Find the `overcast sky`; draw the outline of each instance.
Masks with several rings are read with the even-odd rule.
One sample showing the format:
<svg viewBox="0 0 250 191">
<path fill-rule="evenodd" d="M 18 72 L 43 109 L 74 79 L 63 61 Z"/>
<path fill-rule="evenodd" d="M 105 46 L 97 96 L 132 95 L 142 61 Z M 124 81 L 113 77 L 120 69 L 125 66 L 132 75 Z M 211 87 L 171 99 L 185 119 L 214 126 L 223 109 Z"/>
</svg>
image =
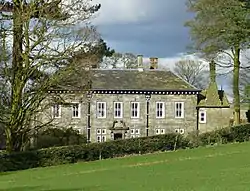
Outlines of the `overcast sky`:
<svg viewBox="0 0 250 191">
<path fill-rule="evenodd" d="M 160 58 L 173 57 L 187 51 L 187 46 L 189 43 L 189 39 L 188 28 L 184 27 L 184 23 L 190 18 L 190 13 L 186 12 L 185 0 L 110 0 L 97 0 L 95 1 L 101 3 L 102 6 L 95 21 L 101 34 L 111 48 L 113 48 L 118 52 L 131 52 L 135 54 L 142 54 L 146 57 L 155 56 Z"/>
<path fill-rule="evenodd" d="M 189 31 L 188 28 L 184 27 L 184 23 L 192 18 L 191 13 L 187 11 L 186 0 L 94 0 L 94 2 L 101 3 L 101 8 L 94 22 L 102 36 L 109 46 L 119 52 L 129 52 L 136 55 L 141 54 L 145 57 L 158 57 L 160 65 L 166 68 L 173 69 L 174 64 L 179 60 L 183 58 L 185 54 L 189 51 L 187 47 L 190 43 Z M 220 88 L 221 84 L 225 89 L 231 89 L 229 79 L 225 76 L 218 76 L 218 84 Z M 189 58 L 196 59 L 193 55 L 188 55 Z"/>
</svg>

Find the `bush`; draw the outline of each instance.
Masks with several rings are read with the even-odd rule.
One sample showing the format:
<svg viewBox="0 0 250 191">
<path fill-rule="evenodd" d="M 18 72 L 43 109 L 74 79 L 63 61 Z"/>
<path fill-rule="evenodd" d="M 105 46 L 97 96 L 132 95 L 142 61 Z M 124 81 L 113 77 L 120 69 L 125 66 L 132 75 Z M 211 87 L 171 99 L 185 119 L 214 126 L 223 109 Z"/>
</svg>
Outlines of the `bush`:
<svg viewBox="0 0 250 191">
<path fill-rule="evenodd" d="M 178 134 L 170 134 L 147 137 L 119 140 L 101 143 L 95 143 L 76 145 L 57 147 L 53 147 L 41 149 L 34 151 L 30 151 L 7 154 L 4 152 L 0 152 L 0 172 L 7 171 L 21 170 L 30 168 L 41 167 L 64 164 L 73 163 L 81 161 L 92 161 L 102 159 L 125 156 L 135 154 L 141 154 L 150 153 L 158 151 L 165 151 L 179 149 L 192 148 L 200 146 L 211 145 L 218 143 L 223 144 L 233 142 L 239 142 L 248 141 L 250 136 L 250 124 L 245 124 L 243 125 L 222 129 L 198 135 L 197 134 L 191 134 L 186 137 L 184 137 Z"/>
<path fill-rule="evenodd" d="M 72 128 L 63 129 L 55 128 L 50 128 L 43 131 L 39 132 L 37 136 L 37 142 L 35 148 L 37 149 L 53 147 L 64 146 L 73 145 L 77 145 L 85 143 L 87 143 L 87 139 L 85 135 L 81 134 L 77 131 Z"/>
<path fill-rule="evenodd" d="M 87 144 L 58 147 L 54 147 L 42 149 L 35 151 L 30 151 L 8 154 L 0 154 L 0 171 L 7 171 L 20 170 L 37 167 L 41 167 L 64 164 L 73 163 L 80 161 L 94 161 L 94 160 L 125 156 L 126 155 L 151 153 L 157 151 L 161 151 L 178 149 L 187 147 L 188 143 L 183 136 L 175 134 L 166 134 L 168 135 L 163 135 L 130 139 L 120 140 L 101 143 L 93 143 Z"/>
</svg>

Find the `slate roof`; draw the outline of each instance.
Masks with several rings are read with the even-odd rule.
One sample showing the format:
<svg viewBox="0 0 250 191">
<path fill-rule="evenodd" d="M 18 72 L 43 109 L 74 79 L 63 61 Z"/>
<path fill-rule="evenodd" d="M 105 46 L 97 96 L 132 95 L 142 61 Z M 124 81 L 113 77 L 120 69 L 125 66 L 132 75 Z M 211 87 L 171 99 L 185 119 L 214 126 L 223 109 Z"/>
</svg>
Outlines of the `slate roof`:
<svg viewBox="0 0 250 191">
<path fill-rule="evenodd" d="M 93 70 L 91 75 L 92 87 L 93 90 L 146 90 L 159 91 L 163 90 L 168 91 L 168 90 L 173 91 L 183 90 L 184 91 L 200 91 L 194 87 L 175 75 L 171 71 L 161 70 L 147 70 L 139 71 L 138 69 L 130 70 L 116 70 Z"/>
</svg>

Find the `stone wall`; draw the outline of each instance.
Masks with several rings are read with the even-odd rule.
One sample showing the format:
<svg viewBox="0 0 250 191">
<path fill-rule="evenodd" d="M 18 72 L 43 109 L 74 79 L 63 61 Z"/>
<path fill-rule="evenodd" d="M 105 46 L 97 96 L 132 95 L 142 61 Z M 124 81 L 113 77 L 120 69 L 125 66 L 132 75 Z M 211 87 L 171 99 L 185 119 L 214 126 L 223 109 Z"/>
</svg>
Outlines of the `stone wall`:
<svg viewBox="0 0 250 191">
<path fill-rule="evenodd" d="M 93 94 L 90 102 L 91 142 L 96 142 L 98 137 L 100 139 L 104 138 L 106 141 L 114 138 L 114 133 L 122 133 L 122 138 L 129 138 L 133 137 L 146 136 L 146 129 L 147 117 L 146 113 L 147 103 L 145 95 L 127 94 Z M 148 135 L 163 134 L 182 130 L 183 133 L 196 130 L 196 104 L 197 102 L 196 95 L 151 95 L 149 103 L 149 116 L 148 125 L 149 123 Z M 72 127 L 79 130 L 83 133 L 87 134 L 87 123 L 88 103 L 86 99 L 82 99 L 76 95 L 68 95 L 64 97 L 65 101 L 69 103 L 74 102 L 79 102 L 81 105 L 80 118 L 72 118 L 72 106 L 62 106 L 61 111 L 61 118 L 57 118 L 52 122 L 56 127 L 65 128 Z M 106 118 L 97 118 L 96 107 L 96 102 L 106 102 Z M 123 102 L 123 117 L 120 119 L 114 119 L 114 102 Z M 140 102 L 140 114 L 138 119 L 131 118 L 131 102 Z M 184 118 L 175 118 L 175 102 L 184 102 Z M 165 113 L 164 118 L 156 118 L 156 102 L 164 102 L 165 108 Z M 115 121 L 121 122 L 130 130 L 112 130 Z M 51 117 L 51 108 L 46 113 Z M 117 123 L 116 127 L 123 124 Z"/>
</svg>

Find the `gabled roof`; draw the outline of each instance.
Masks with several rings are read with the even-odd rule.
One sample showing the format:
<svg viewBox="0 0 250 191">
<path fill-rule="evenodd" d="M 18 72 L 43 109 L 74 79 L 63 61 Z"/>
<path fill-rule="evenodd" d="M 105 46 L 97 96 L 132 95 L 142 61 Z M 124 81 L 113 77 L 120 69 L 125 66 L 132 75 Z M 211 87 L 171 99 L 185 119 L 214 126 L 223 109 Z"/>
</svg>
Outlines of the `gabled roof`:
<svg viewBox="0 0 250 191">
<path fill-rule="evenodd" d="M 93 70 L 91 75 L 92 87 L 93 90 L 143 90 L 162 91 L 160 90 L 169 91 L 167 90 L 174 91 L 182 90 L 185 91 L 200 91 L 194 87 L 181 79 L 170 71 L 153 69 L 155 70 L 146 70 L 140 71 L 137 69 L 131 70 L 112 70 Z"/>
</svg>

